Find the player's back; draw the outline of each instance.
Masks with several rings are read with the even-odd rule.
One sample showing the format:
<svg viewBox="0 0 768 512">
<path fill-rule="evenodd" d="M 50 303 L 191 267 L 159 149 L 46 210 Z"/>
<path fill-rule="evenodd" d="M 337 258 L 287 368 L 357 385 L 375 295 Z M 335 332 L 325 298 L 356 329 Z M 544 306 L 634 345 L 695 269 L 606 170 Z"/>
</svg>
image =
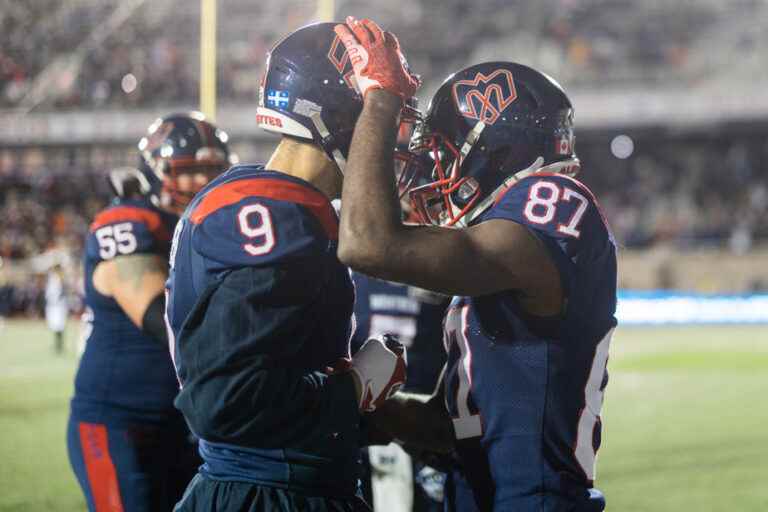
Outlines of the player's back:
<svg viewBox="0 0 768 512">
<path fill-rule="evenodd" d="M 143 332 L 132 322 L 114 298 L 102 295 L 94 285 L 94 272 L 100 263 L 123 257 L 142 254 L 152 254 L 167 258 L 176 217 L 159 210 L 147 201 L 118 199 L 96 216 L 90 227 L 85 246 L 84 281 L 86 310 L 85 318 L 89 332 L 75 380 L 75 392 L 72 402 L 72 411 L 83 421 L 103 422 L 109 420 L 163 420 L 178 413 L 173 409 L 173 399 L 178 389 L 167 347 Z"/>
<path fill-rule="evenodd" d="M 176 403 L 200 439 L 206 474 L 219 479 L 238 478 L 277 485 L 316 485 L 319 481 L 347 492 L 355 483 L 358 411 L 351 383 L 343 379 L 329 379 L 322 370 L 348 354 L 354 293 L 348 270 L 337 260 L 338 219 L 328 199 L 306 181 L 256 166 L 235 166 L 208 185 L 188 207 L 177 228 L 172 249 L 167 312 L 177 371 L 182 388 Z"/>
<path fill-rule="evenodd" d="M 504 219 L 524 225 L 538 238 L 560 272 L 565 299 L 562 315 L 544 318 L 531 316 L 521 309 L 516 292 L 505 292 L 477 298 L 455 297 L 447 314 L 445 329 L 449 359 L 446 380 L 447 400 L 454 424 L 465 475 L 482 510 L 601 510 L 602 497 L 590 498 L 588 489 L 593 486 L 595 453 L 600 443 L 600 408 L 607 379 L 606 364 L 616 305 L 616 262 L 615 245 L 608 227 L 592 194 L 579 181 L 559 175 L 537 174 L 517 182 L 479 220 Z"/>
</svg>

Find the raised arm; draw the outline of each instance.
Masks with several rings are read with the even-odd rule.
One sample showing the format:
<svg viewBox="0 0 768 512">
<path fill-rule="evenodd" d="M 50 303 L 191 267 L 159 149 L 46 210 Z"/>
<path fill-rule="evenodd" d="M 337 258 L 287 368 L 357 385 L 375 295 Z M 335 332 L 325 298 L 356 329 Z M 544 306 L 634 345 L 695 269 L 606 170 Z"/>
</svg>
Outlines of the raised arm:
<svg viewBox="0 0 768 512">
<path fill-rule="evenodd" d="M 409 82 L 404 78 L 391 76 L 410 73 L 399 64 L 402 59 L 368 58 L 354 67 L 359 83 L 365 83 L 366 76 L 374 76 L 378 83 L 364 90 L 364 106 L 353 135 L 343 186 L 339 249 L 339 258 L 352 268 L 375 277 L 406 283 L 447 294 L 477 296 L 505 290 L 518 290 L 530 313 L 545 315 L 557 313 L 561 308 L 562 292 L 558 273 L 541 241 L 522 225 L 505 220 L 491 220 L 462 230 L 425 226 L 403 226 L 394 183 L 393 157 L 400 112 L 407 92 L 403 85 Z M 338 26 L 337 31 L 352 55 L 364 52 L 369 56 L 388 51 L 399 54 L 399 44 L 388 44 L 392 35 L 367 37 L 378 28 L 367 20 L 349 20 L 347 26 Z"/>
<path fill-rule="evenodd" d="M 427 226 L 404 226 L 400 220 L 400 210 L 395 191 L 393 161 L 397 119 L 400 107 L 399 98 L 381 89 L 368 93 L 353 137 L 343 189 L 340 234 L 339 257 L 345 263 L 355 269 L 372 276 L 410 284 L 447 294 L 476 296 L 510 289 L 525 290 L 552 289 L 555 303 L 559 294 L 558 275 L 541 242 L 523 226 L 504 220 L 493 220 L 462 230 Z"/>
</svg>

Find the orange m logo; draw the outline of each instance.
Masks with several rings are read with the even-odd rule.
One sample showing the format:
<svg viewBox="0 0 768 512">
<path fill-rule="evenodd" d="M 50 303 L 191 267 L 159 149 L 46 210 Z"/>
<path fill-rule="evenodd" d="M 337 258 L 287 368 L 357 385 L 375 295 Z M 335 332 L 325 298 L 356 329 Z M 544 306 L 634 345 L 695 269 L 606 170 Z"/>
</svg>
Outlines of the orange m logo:
<svg viewBox="0 0 768 512">
<path fill-rule="evenodd" d="M 497 69 L 486 76 L 479 72 L 470 80 L 460 80 L 455 82 L 452 89 L 455 103 L 464 117 L 478 120 L 491 125 L 495 123 L 507 107 L 518 98 L 511 71 L 504 69 Z"/>
<path fill-rule="evenodd" d="M 331 46 L 327 55 L 329 60 L 343 77 L 348 87 L 356 91 L 357 90 L 354 72 L 351 65 L 349 54 L 338 36 L 335 36 L 332 42 Z M 349 69 L 345 72 L 348 67 Z"/>
</svg>

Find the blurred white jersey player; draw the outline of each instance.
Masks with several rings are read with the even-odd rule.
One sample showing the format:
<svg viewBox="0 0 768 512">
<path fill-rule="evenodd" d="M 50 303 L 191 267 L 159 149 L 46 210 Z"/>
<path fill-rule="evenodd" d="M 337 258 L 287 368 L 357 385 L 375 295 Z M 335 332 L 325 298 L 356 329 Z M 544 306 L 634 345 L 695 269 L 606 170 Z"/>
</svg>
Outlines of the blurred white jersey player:
<svg viewBox="0 0 768 512">
<path fill-rule="evenodd" d="M 45 316 L 46 322 L 49 328 L 54 334 L 54 350 L 57 354 L 61 354 L 64 348 L 63 339 L 63 335 L 69 311 L 62 266 L 57 264 L 48 271 L 45 292 Z"/>
</svg>

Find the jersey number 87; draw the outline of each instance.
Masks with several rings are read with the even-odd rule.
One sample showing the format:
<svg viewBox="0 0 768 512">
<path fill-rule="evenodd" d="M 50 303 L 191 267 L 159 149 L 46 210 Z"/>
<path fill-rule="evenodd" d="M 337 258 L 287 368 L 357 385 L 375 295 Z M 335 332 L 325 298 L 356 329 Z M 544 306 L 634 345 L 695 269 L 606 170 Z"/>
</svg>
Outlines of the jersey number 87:
<svg viewBox="0 0 768 512">
<path fill-rule="evenodd" d="M 563 187 L 562 192 L 558 185 L 550 181 L 540 181 L 531 186 L 529 193 L 529 198 L 524 208 L 523 212 L 527 220 L 535 224 L 548 224 L 555 218 L 559 201 L 570 202 L 572 198 L 578 202 L 578 206 L 567 222 L 558 224 L 556 231 L 579 239 L 581 233 L 577 228 L 588 206 L 589 202 L 585 196 L 569 187 Z"/>
</svg>

